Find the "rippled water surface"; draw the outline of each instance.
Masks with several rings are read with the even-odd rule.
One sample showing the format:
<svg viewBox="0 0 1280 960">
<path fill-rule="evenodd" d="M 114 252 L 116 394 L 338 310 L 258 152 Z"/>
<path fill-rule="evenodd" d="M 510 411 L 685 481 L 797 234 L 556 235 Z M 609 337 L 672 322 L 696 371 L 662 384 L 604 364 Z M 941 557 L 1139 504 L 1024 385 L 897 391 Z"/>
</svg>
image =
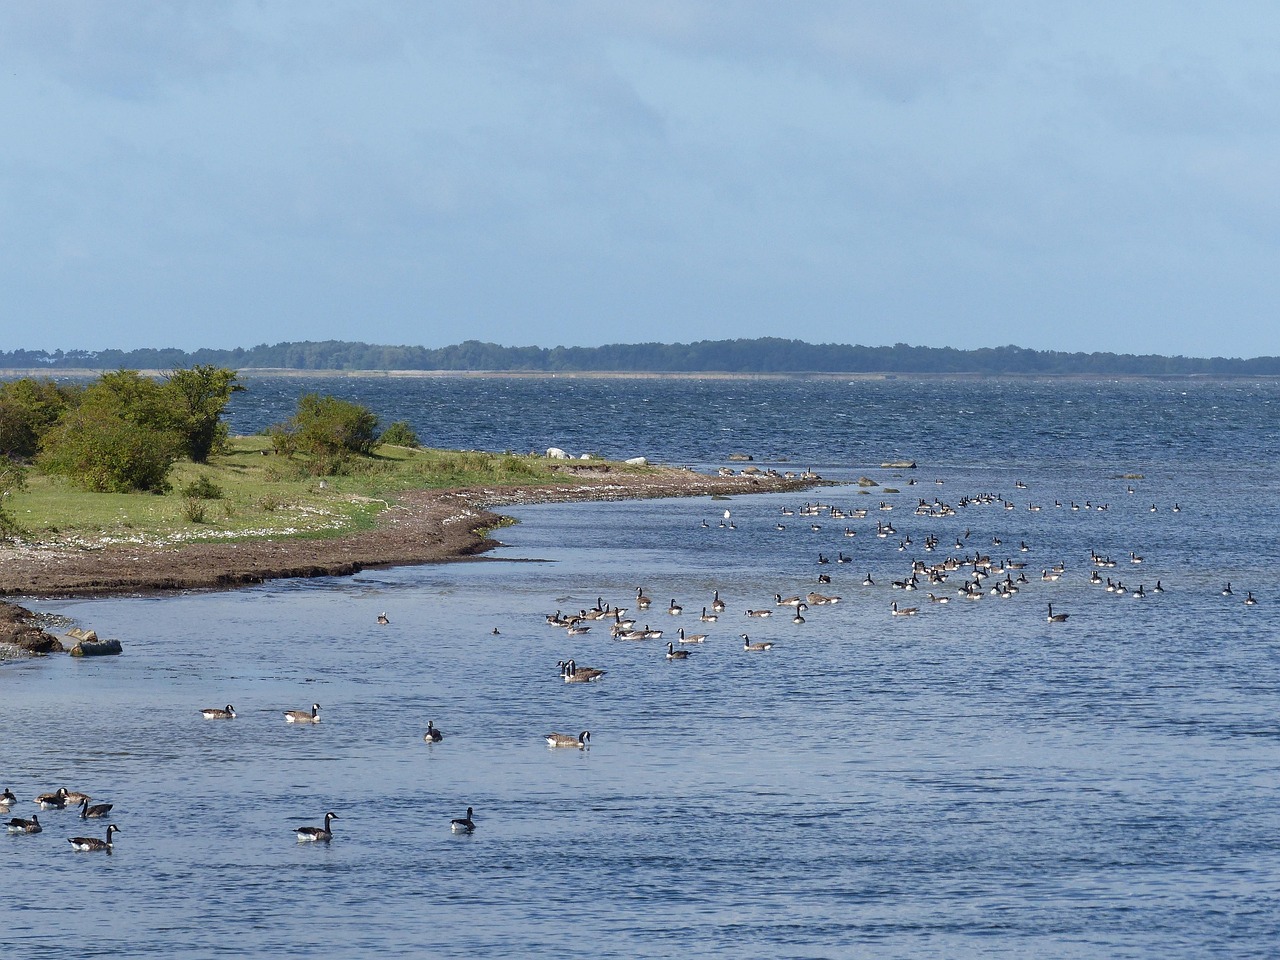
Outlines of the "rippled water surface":
<svg viewBox="0 0 1280 960">
<path fill-rule="evenodd" d="M 1280 938 L 1280 640 L 1276 611 L 1276 385 L 1247 383 L 721 382 L 282 380 L 254 384 L 232 413 L 237 431 L 284 419 L 301 389 L 343 392 L 441 445 L 524 450 L 550 446 L 711 466 L 738 450 L 881 485 L 822 488 L 808 497 L 867 517 L 787 516 L 804 494 L 519 508 L 501 549 L 477 561 L 171 597 L 23 602 L 123 640 L 125 655 L 97 660 L 46 658 L 0 664 L 0 776 L 21 798 L 9 815 L 31 816 L 35 794 L 64 784 L 115 804 L 116 853 L 74 854 L 65 838 L 105 831 L 66 812 L 43 812 L 40 836 L 1 836 L 0 945 L 8 956 L 518 956 L 1273 957 Z M 956 593 L 969 568 L 911 592 L 893 588 L 913 564 L 981 554 L 1026 565 L 1018 594 L 965 601 Z M 632 607 L 638 586 L 654 599 L 643 619 L 666 632 L 662 641 L 611 641 L 604 625 L 572 638 L 544 618 L 606 601 Z M 667 662 L 665 644 L 679 628 L 709 635 L 686 662 Z M 555 667 L 564 657 L 609 671 L 599 683 L 565 685 Z M 291 828 L 316 823 L 336 812 L 332 844 L 297 844 Z M 793 615 L 773 599 L 814 590 L 843 598 Z M 548 750 L 543 734 L 591 730 L 590 750 Z M 280 712 L 321 703 L 320 726 L 290 727 Z M 239 719 L 204 722 L 198 708 L 233 703 Z M 915 516 L 918 501 L 953 504 L 955 517 Z M 716 590 L 728 605 L 716 623 L 698 622 Z M 470 805 L 478 827 L 470 837 L 448 830 Z M 891 455 L 918 459 L 915 472 L 880 469 Z M 422 742 L 428 719 L 446 733 L 440 745 Z M 743 652 L 742 632 L 775 648 Z M 1093 569 L 1130 592 L 1089 583 Z M 1070 620 L 1047 623 L 1048 603 Z"/>
</svg>

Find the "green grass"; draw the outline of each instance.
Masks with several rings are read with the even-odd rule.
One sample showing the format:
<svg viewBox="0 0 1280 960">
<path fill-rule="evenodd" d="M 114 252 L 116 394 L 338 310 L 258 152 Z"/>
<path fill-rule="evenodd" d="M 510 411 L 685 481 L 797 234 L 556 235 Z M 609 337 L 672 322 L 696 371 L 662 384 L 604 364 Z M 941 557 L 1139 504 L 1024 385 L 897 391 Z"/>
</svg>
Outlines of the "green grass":
<svg viewBox="0 0 1280 960">
<path fill-rule="evenodd" d="M 170 473 L 171 492 L 166 495 L 87 493 L 60 480 L 30 472 L 25 489 L 10 496 L 9 512 L 24 539 L 75 544 L 112 542 L 177 543 L 205 540 L 232 541 L 243 539 L 328 537 L 373 528 L 379 515 L 405 490 L 547 484 L 566 480 L 542 457 L 382 446 L 371 457 L 354 457 L 341 475 L 320 477 L 309 474 L 305 460 L 272 455 L 268 437 L 233 437 L 228 452 L 203 465 L 180 461 Z M 203 477 L 222 490 L 221 498 L 193 500 L 180 491 Z M 650 469 L 610 463 L 611 471 L 643 473 Z"/>
</svg>

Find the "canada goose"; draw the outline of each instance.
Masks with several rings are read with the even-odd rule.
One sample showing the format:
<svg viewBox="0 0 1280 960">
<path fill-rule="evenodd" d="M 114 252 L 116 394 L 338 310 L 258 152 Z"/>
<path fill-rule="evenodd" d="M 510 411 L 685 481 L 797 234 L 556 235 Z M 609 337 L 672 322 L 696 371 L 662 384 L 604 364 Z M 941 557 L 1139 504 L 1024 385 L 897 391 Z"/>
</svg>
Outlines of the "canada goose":
<svg viewBox="0 0 1280 960">
<path fill-rule="evenodd" d="M 784 605 L 798 607 L 803 601 L 798 595 L 784 598 L 779 594 L 775 594 L 775 605 L 781 606 Z"/>
<path fill-rule="evenodd" d="M 316 724 L 320 722 L 320 705 L 314 702 L 310 712 L 298 710 L 288 711 L 284 711 L 284 715 L 286 723 L 309 724 Z"/>
<path fill-rule="evenodd" d="M 225 708 L 205 708 L 201 710 L 202 717 L 207 720 L 218 719 L 233 719 L 237 716 L 232 705 L 228 704 Z"/>
<path fill-rule="evenodd" d="M 636 604 L 638 609 L 643 610 L 649 609 L 652 600 L 646 595 L 645 596 L 643 587 L 637 587 L 637 593 Z"/>
<path fill-rule="evenodd" d="M 1141 556 L 1135 555 L 1137 554 L 1131 551 L 1131 564 L 1139 564 L 1143 562 L 1144 558 Z"/>
<path fill-rule="evenodd" d="M 309 826 L 303 826 L 295 829 L 296 838 L 300 842 L 329 842 L 332 838 L 331 823 L 333 819 L 338 819 L 337 815 L 331 811 L 325 814 L 323 827 Z"/>
<path fill-rule="evenodd" d="M 820 574 L 817 579 L 818 584 L 831 584 L 831 579 L 830 575 L 826 574 Z"/>
<path fill-rule="evenodd" d="M 1052 605 L 1049 603 L 1048 608 L 1047 622 L 1066 622 L 1070 614 L 1063 613 L 1053 614 Z"/>
<path fill-rule="evenodd" d="M 745 634 L 741 635 L 744 642 L 743 650 L 752 652 L 765 651 L 772 649 L 774 643 L 765 641 L 758 641 L 754 642 L 750 640 L 748 635 Z"/>
<path fill-rule="evenodd" d="M 895 600 L 891 606 L 891 613 L 895 616 L 911 616 L 916 615 L 919 611 L 919 607 L 911 607 L 899 608 Z"/>
<path fill-rule="evenodd" d="M 1248 591 L 1244 603 L 1247 605 L 1256 605 L 1258 601 L 1252 595 L 1251 591 Z"/>
<path fill-rule="evenodd" d="M 945 603 L 949 602 L 950 597 L 942 596 L 943 597 L 935 596 L 932 592 L 927 594 L 929 600 L 936 603 Z"/>
<path fill-rule="evenodd" d="M 678 632 L 678 638 L 680 643 L 685 644 L 702 643 L 707 639 L 707 635 L 699 634 L 686 635 L 684 629 L 680 628 Z"/>
<path fill-rule="evenodd" d="M 801 615 L 801 610 L 807 608 L 806 604 L 796 608 L 796 612 L 792 618 L 792 622 L 797 625 L 806 623 L 805 618 Z"/>
<path fill-rule="evenodd" d="M 68 801 L 68 793 L 65 787 L 62 787 L 53 792 L 44 793 L 36 797 L 34 801 L 42 810 L 60 810 L 65 809 Z"/>
<path fill-rule="evenodd" d="M 874 580 L 869 572 L 862 582 L 863 586 L 874 586 Z"/>
<path fill-rule="evenodd" d="M 681 615 L 683 611 L 683 607 L 677 603 L 674 597 L 669 604 L 668 613 L 673 616 Z"/>
<path fill-rule="evenodd" d="M 95 819 L 104 817 L 113 809 L 113 804 L 100 804 L 90 805 L 89 801 L 89 797 L 82 799 L 79 805 L 81 810 L 80 815 L 80 819 Z"/>
<path fill-rule="evenodd" d="M 383 625 L 389 624 L 389 620 L 385 612 L 383 612 L 378 615 L 377 619 L 377 623 Z"/>
<path fill-rule="evenodd" d="M 644 639 L 661 639 L 663 635 L 663 630 L 650 628 L 648 624 L 646 624 L 644 630 Z"/>
<path fill-rule="evenodd" d="M 763 618 L 769 617 L 773 614 L 771 610 L 760 610 L 748 609 L 746 614 L 750 617 Z"/>
<path fill-rule="evenodd" d="M 425 742 L 432 743 L 438 743 L 442 741 L 443 735 L 441 731 L 434 727 L 434 722 L 429 720 L 427 729 L 423 738 Z"/>
<path fill-rule="evenodd" d="M 673 644 L 670 640 L 668 643 L 668 650 L 666 654 L 666 659 L 670 660 L 683 659 L 687 659 L 690 655 L 690 651 L 684 649 L 677 651 L 674 648 Z"/>
<path fill-rule="evenodd" d="M 590 731 L 584 730 L 576 737 L 569 735 L 554 732 L 545 736 L 548 746 L 553 748 L 568 747 L 582 749 L 589 747 Z"/>
<path fill-rule="evenodd" d="M 702 622 L 715 622 L 719 619 L 715 613 L 709 614 L 704 606 L 703 606 L 701 615 L 699 619 Z"/>
<path fill-rule="evenodd" d="M 476 825 L 473 820 L 473 808 L 468 806 L 465 818 L 455 818 L 451 820 L 451 831 L 455 833 L 468 834 L 473 833 Z"/>
<path fill-rule="evenodd" d="M 1157 581 L 1153 589 L 1155 593 L 1163 593 L 1164 591 L 1160 580 Z"/>
<path fill-rule="evenodd" d="M 111 852 L 113 848 L 113 834 L 120 830 L 116 825 L 112 824 L 107 827 L 105 840 L 89 837 L 80 837 L 68 838 L 74 850 L 79 851 Z"/>
<path fill-rule="evenodd" d="M 583 635 L 589 632 L 591 628 L 589 625 L 571 624 L 565 628 L 568 636 L 578 636 Z"/>
<path fill-rule="evenodd" d="M 726 608 L 726 603 L 719 597 L 718 590 L 713 592 L 712 608 L 716 613 L 723 612 Z"/>
<path fill-rule="evenodd" d="M 585 683 L 597 680 L 607 672 L 603 669 L 591 667 L 579 667 L 574 660 L 563 661 L 562 672 L 565 683 Z"/>
<path fill-rule="evenodd" d="M 7 808 L 17 801 L 16 797 L 9 788 L 6 788 L 0 796 L 0 807 Z"/>
<path fill-rule="evenodd" d="M 9 820 L 6 825 L 8 832 L 17 834 L 20 833 L 33 834 L 42 832 L 42 828 L 38 820 L 38 816 L 34 815 L 30 819 L 16 818 L 16 817 Z"/>
<path fill-rule="evenodd" d="M 1227 582 L 1221 592 L 1222 596 L 1229 596 L 1233 594 L 1230 582 Z"/>
</svg>

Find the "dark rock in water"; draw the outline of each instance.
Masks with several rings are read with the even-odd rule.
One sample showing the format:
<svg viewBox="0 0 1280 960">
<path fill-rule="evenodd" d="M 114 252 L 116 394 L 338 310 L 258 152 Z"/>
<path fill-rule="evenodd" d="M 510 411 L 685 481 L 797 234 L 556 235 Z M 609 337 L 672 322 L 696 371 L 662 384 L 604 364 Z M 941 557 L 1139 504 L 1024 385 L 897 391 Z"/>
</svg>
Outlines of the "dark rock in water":
<svg viewBox="0 0 1280 960">
<path fill-rule="evenodd" d="M 862 487 L 871 487 L 880 485 L 877 482 L 865 476 L 858 478 L 857 484 Z"/>
<path fill-rule="evenodd" d="M 752 455 L 737 453 L 733 453 L 728 456 L 728 461 L 739 461 L 746 462 L 751 461 L 754 459 Z"/>
<path fill-rule="evenodd" d="M 119 655 L 122 651 L 122 645 L 118 639 L 109 639 L 100 641 L 81 640 L 69 651 L 72 657 Z"/>
</svg>

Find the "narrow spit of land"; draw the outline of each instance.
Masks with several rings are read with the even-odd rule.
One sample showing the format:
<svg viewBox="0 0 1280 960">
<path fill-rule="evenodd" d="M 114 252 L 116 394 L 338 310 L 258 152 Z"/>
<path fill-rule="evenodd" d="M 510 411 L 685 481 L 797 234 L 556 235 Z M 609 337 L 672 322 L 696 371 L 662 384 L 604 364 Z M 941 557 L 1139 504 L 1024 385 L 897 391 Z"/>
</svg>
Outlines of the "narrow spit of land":
<svg viewBox="0 0 1280 960">
<path fill-rule="evenodd" d="M 806 489 L 814 481 L 776 476 L 710 476 L 683 469 L 657 469 L 641 475 L 582 476 L 561 484 L 405 491 L 379 517 L 374 529 L 320 539 L 269 539 L 153 546 L 113 543 L 78 545 L 74 547 L 0 544 L 0 596 L 72 596 L 115 595 L 191 589 L 223 589 L 280 578 L 348 575 L 366 568 L 439 562 L 474 556 L 499 544 L 488 535 L 506 520 L 492 509 L 507 505 L 736 494 Z"/>
</svg>

